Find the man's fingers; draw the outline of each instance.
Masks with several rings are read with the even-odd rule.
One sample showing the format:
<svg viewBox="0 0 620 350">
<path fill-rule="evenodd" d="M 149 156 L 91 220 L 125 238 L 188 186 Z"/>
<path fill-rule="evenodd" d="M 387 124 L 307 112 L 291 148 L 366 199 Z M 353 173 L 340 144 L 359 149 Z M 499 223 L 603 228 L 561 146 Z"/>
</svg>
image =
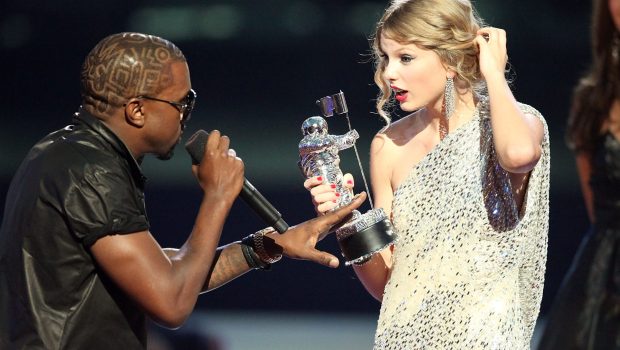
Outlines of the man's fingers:
<svg viewBox="0 0 620 350">
<path fill-rule="evenodd" d="M 339 222 L 352 212 L 352 211 L 360 206 L 364 202 L 366 198 L 366 192 L 362 192 L 357 195 L 354 198 L 348 205 L 341 208 L 320 218 L 322 220 L 322 223 L 327 225 L 330 227 Z"/>
<path fill-rule="evenodd" d="M 229 147 L 230 143 L 230 139 L 227 136 L 223 135 L 222 135 L 219 142 L 218 149 L 223 155 L 227 156 L 228 154 Z"/>
<path fill-rule="evenodd" d="M 354 196 L 353 200 L 346 206 L 338 210 L 337 212 L 343 210 L 343 213 L 346 209 L 346 212 L 344 216 L 348 215 L 349 212 L 357 208 L 366 200 L 367 196 L 366 192 L 364 191 Z"/>
<path fill-rule="evenodd" d="M 325 252 L 313 249 L 308 253 L 307 259 L 314 262 L 328 267 L 335 268 L 339 267 L 339 260 L 335 256 Z"/>
<path fill-rule="evenodd" d="M 209 132 L 206 145 L 205 146 L 205 154 L 207 154 L 210 152 L 215 152 L 217 149 L 220 141 L 220 137 L 221 135 L 219 131 L 220 130 L 214 130 L 210 132 Z"/>
<path fill-rule="evenodd" d="M 227 156 L 230 143 L 230 139 L 226 136 L 221 134 L 219 130 L 214 130 L 210 132 L 207 140 L 206 149 L 216 153 L 220 152 L 222 155 Z"/>
</svg>

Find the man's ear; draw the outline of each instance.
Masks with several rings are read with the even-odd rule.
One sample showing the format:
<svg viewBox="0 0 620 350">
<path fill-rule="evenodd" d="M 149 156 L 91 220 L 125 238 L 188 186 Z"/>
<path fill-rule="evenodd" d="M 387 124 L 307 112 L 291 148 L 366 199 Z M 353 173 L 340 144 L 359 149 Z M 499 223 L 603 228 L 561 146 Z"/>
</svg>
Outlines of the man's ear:
<svg viewBox="0 0 620 350">
<path fill-rule="evenodd" d="M 136 98 L 132 98 L 126 105 L 124 110 L 127 123 L 138 128 L 142 128 L 145 122 L 144 107 L 141 100 Z"/>
</svg>

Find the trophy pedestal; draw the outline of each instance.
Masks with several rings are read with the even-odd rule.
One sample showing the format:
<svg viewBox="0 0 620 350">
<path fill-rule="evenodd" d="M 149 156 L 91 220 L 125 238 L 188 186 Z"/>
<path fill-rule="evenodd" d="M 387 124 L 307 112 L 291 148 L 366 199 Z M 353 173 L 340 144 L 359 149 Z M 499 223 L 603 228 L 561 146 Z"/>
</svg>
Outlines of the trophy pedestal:
<svg viewBox="0 0 620 350">
<path fill-rule="evenodd" d="M 336 234 L 339 245 L 346 260 L 345 265 L 349 265 L 366 261 L 374 254 L 386 248 L 395 242 L 396 238 L 393 232 L 390 222 L 382 208 L 376 208 L 368 211 L 364 215 L 354 210 L 352 219 L 337 229 Z"/>
</svg>

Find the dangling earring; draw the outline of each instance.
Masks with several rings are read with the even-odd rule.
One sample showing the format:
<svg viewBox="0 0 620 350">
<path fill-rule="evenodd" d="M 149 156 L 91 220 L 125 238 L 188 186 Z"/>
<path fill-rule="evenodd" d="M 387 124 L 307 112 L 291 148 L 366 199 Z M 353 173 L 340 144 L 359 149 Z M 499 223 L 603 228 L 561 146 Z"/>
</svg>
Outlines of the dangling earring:
<svg viewBox="0 0 620 350">
<path fill-rule="evenodd" d="M 453 78 L 449 77 L 446 80 L 442 110 L 443 110 L 443 115 L 448 121 L 454 112 L 456 99 L 455 96 L 455 91 Z"/>
</svg>

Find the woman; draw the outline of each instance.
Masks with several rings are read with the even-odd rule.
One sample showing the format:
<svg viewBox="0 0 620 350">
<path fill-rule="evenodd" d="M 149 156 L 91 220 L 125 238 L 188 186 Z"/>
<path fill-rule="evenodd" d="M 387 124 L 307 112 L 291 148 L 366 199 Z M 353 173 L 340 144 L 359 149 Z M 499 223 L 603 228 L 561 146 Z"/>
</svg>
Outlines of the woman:
<svg viewBox="0 0 620 350">
<path fill-rule="evenodd" d="M 596 349 L 607 350 L 620 349 L 620 149 L 620 37 L 620 0 L 595 0 L 593 4 L 592 29 L 592 53 L 593 61 L 588 72 L 576 87 L 568 125 L 567 140 L 575 155 L 583 196 L 592 226 L 585 238 L 569 272 L 557 296 L 548 318 L 547 326 L 542 336 L 539 349 Z"/>
<path fill-rule="evenodd" d="M 375 81 L 381 90 L 376 109 L 389 123 L 372 140 L 370 166 L 375 203 L 390 215 L 399 240 L 391 249 L 386 249 L 354 270 L 370 294 L 382 302 L 374 349 L 528 349 L 542 294 L 548 223 L 549 142 L 545 121 L 535 109 L 515 101 L 504 75 L 507 60 L 505 31 L 493 28 L 484 28 L 468 0 L 411 0 L 392 2 L 377 25 L 373 46 L 376 59 Z M 323 213 L 338 205 L 338 198 L 329 185 L 311 177 L 303 184 L 310 190 L 318 212 Z M 392 96 L 409 115 L 390 124 L 385 108 Z"/>
</svg>

